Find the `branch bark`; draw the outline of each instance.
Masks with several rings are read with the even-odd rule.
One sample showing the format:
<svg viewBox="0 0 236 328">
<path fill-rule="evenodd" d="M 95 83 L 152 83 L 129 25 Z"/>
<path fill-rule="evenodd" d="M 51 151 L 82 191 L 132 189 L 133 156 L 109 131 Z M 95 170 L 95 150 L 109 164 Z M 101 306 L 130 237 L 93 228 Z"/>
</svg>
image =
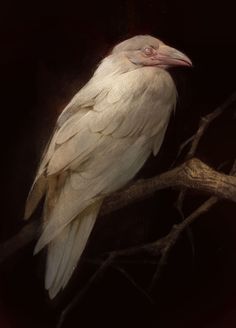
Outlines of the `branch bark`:
<svg viewBox="0 0 236 328">
<path fill-rule="evenodd" d="M 215 195 L 223 199 L 227 199 L 236 202 L 236 179 L 235 177 L 218 172 L 208 166 L 198 159 L 194 158 L 171 170 L 161 174 L 153 178 L 138 181 L 123 191 L 116 193 L 109 197 L 102 208 L 101 213 L 102 215 L 110 213 L 123 207 L 147 197 L 159 190 L 171 187 L 182 187 L 208 193 L 208 194 Z"/>
<path fill-rule="evenodd" d="M 106 259 L 92 261 L 95 264 L 99 264 L 98 268 L 83 287 L 62 311 L 56 328 L 62 328 L 66 318 L 77 305 L 79 304 L 83 297 L 91 287 L 97 280 L 97 279 L 103 275 L 108 267 L 117 263 L 116 267 L 131 283 L 142 294 L 152 303 L 154 302 L 150 295 L 152 292 L 160 276 L 162 271 L 166 264 L 171 251 L 183 233 L 198 217 L 207 212 L 220 200 L 217 196 L 212 196 L 202 204 L 186 218 L 180 223 L 173 226 L 167 235 L 153 242 L 144 245 L 140 245 L 126 249 L 112 251 L 108 253 Z M 131 257 L 141 252 L 144 252 L 148 255 L 154 256 L 158 264 L 147 291 L 140 287 L 130 275 L 123 269 L 119 265 L 119 259 Z M 235 159 L 230 173 L 233 178 L 236 174 L 236 161 Z"/>
<path fill-rule="evenodd" d="M 161 258 L 158 264 L 155 272 L 152 279 L 151 283 L 149 287 L 149 292 L 151 292 L 154 288 L 163 268 L 167 262 L 168 257 L 170 252 L 176 243 L 183 231 L 189 228 L 189 227 L 198 217 L 207 212 L 219 201 L 219 198 L 215 196 L 211 196 L 209 199 L 202 204 L 186 218 L 180 223 L 177 225 L 173 226 L 169 234 L 165 237 L 167 241 L 166 245 L 162 249 L 162 253 Z M 236 173 L 236 160 L 234 160 L 234 162 L 230 171 L 230 175 L 235 177 Z"/>
<path fill-rule="evenodd" d="M 208 166 L 198 159 L 194 158 L 171 170 L 150 179 L 140 180 L 123 190 L 112 195 L 106 199 L 102 207 L 100 215 L 103 216 L 111 213 L 128 205 L 149 197 L 155 192 L 159 190 L 171 187 L 183 188 L 191 189 L 207 193 L 207 194 L 214 195 L 221 199 L 225 199 L 236 202 L 236 177 L 218 172 Z M 35 220 L 28 223 L 19 233 L 0 245 L 0 263 L 31 242 L 37 237 L 40 229 L 40 222 Z"/>
<path fill-rule="evenodd" d="M 177 157 L 178 158 L 180 154 L 185 147 L 190 144 L 190 147 L 185 157 L 185 161 L 186 161 L 196 156 L 197 149 L 202 138 L 211 123 L 221 115 L 223 114 L 226 109 L 230 108 L 230 107 L 236 100 L 236 92 L 234 92 L 220 105 L 214 110 L 205 116 L 201 118 L 198 128 L 195 134 L 183 143 L 180 147 Z M 183 210 L 182 210 L 186 192 L 186 188 L 182 187 L 180 191 L 178 198 L 176 202 L 176 207 L 179 212 L 184 219 L 184 217 Z"/>
<path fill-rule="evenodd" d="M 122 274 L 144 295 L 149 298 L 149 294 L 141 288 L 125 270 L 119 266 L 117 259 L 127 258 L 141 251 L 155 257 L 157 265 L 155 273 L 150 284 L 148 292 L 150 293 L 155 285 L 160 275 L 161 270 L 165 266 L 170 252 L 183 232 L 201 215 L 206 212 L 221 199 L 224 199 L 236 202 L 236 160 L 229 175 L 218 172 L 196 158 L 192 158 L 195 154 L 200 141 L 210 123 L 222 114 L 232 103 L 236 101 L 236 91 L 220 106 L 206 116 L 201 119 L 198 130 L 193 137 L 192 137 L 180 147 L 180 151 L 191 142 L 190 148 L 185 158 L 185 162 L 177 167 L 150 179 L 140 180 L 128 187 L 111 195 L 105 200 L 100 213 L 101 216 L 109 214 L 128 205 L 136 202 L 153 195 L 156 191 L 170 187 L 175 188 L 179 188 L 180 192 L 177 203 L 180 213 L 182 213 L 182 206 L 186 190 L 190 189 L 212 195 L 211 197 L 186 218 L 183 217 L 184 221 L 174 226 L 166 236 L 154 242 L 123 250 L 110 252 L 105 259 L 99 259 L 94 262 L 100 266 L 90 278 L 88 282 L 62 312 L 58 326 L 61 327 L 70 311 L 76 306 L 83 296 L 91 286 L 104 272 L 108 266 L 113 265 Z M 28 223 L 19 233 L 7 241 L 0 244 L 0 263 L 37 238 L 40 228 L 40 221 L 33 220 Z"/>
<path fill-rule="evenodd" d="M 197 148 L 203 135 L 204 135 L 209 125 L 217 118 L 222 114 L 223 114 L 225 110 L 231 106 L 236 100 L 236 92 L 234 92 L 230 97 L 213 111 L 201 118 L 198 129 L 194 136 L 190 149 L 187 154 L 186 159 L 189 159 L 195 156 Z"/>
</svg>

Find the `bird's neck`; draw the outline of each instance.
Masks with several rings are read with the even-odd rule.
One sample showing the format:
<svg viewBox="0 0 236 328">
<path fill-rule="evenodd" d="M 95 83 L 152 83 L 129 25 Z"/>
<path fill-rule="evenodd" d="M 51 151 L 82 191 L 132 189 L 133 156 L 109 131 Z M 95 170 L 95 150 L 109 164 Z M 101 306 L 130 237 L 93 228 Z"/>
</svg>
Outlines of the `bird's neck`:
<svg viewBox="0 0 236 328">
<path fill-rule="evenodd" d="M 103 78 L 110 76 L 114 76 L 122 74 L 139 68 L 138 66 L 130 62 L 128 58 L 122 53 L 119 54 L 107 56 L 101 63 L 97 69 L 94 74 L 94 77 L 96 77 L 100 79 Z"/>
</svg>

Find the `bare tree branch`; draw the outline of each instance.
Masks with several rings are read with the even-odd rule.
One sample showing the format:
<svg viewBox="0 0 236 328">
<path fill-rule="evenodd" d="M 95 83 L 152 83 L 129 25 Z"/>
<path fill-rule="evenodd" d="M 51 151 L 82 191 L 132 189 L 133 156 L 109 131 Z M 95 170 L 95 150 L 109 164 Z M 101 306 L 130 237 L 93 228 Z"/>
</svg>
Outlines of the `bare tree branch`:
<svg viewBox="0 0 236 328">
<path fill-rule="evenodd" d="M 128 205 L 141 200 L 150 196 L 155 192 L 159 190 L 171 187 L 182 187 L 199 191 L 214 195 L 222 199 L 226 199 L 231 201 L 236 202 L 236 177 L 217 172 L 199 160 L 197 159 L 192 159 L 175 168 L 150 179 L 140 180 L 130 186 L 122 191 L 115 193 L 109 197 L 107 199 L 102 207 L 100 215 L 104 215 L 109 214 Z M 25 226 L 19 233 L 0 245 L 0 263 L 35 239 L 38 235 L 40 227 L 40 221 L 32 221 Z"/>
<path fill-rule="evenodd" d="M 214 110 L 205 116 L 201 118 L 197 132 L 191 137 L 183 143 L 180 147 L 177 157 L 178 158 L 183 149 L 191 142 L 191 144 L 190 148 L 185 157 L 185 161 L 189 160 L 190 159 L 195 156 L 198 146 L 203 136 L 211 123 L 217 118 L 236 101 L 236 92 L 234 92 L 219 106 Z M 181 215 L 182 216 L 184 217 L 182 209 L 185 196 L 187 188 L 185 186 L 180 192 L 176 202 L 176 207 Z"/>
<path fill-rule="evenodd" d="M 129 187 L 108 197 L 103 206 L 100 215 L 105 215 L 138 201 L 148 197 L 156 191 L 170 187 L 183 187 L 179 195 L 177 202 L 177 207 L 182 215 L 182 205 L 185 194 L 184 190 L 188 188 L 210 193 L 219 197 L 235 201 L 235 180 L 230 181 L 232 178 L 217 172 L 211 169 L 197 159 L 187 162 L 169 171 L 150 179 L 138 181 Z M 40 230 L 40 221 L 31 221 L 24 226 L 20 232 L 5 242 L 0 244 L 0 263 L 31 242 L 37 237 Z M 236 101 L 236 91 L 220 106 L 211 113 L 201 119 L 198 130 L 195 135 L 188 140 L 187 144 L 192 141 L 190 149 L 186 157 L 186 160 L 192 157 L 195 153 L 202 136 L 211 122 L 224 112 L 223 111 Z M 209 173 L 209 177 L 205 176 Z M 218 184 L 220 188 L 218 190 Z"/>
<path fill-rule="evenodd" d="M 202 137 L 206 131 L 209 125 L 217 118 L 228 108 L 236 101 L 236 92 L 234 92 L 224 103 L 215 109 L 215 110 L 203 117 L 201 119 L 199 123 L 199 127 L 195 135 L 186 159 L 189 159 L 195 156 L 196 151 L 200 141 Z"/>
<path fill-rule="evenodd" d="M 166 265 L 169 254 L 173 247 L 176 243 L 180 236 L 182 232 L 190 226 L 198 217 L 207 212 L 220 200 L 216 196 L 212 196 L 206 201 L 201 205 L 190 215 L 179 224 L 172 227 L 172 229 L 168 235 L 167 236 L 167 240 L 168 238 L 167 244 L 163 247 L 160 261 L 158 263 L 157 268 L 153 276 L 151 283 L 149 287 L 149 292 L 151 292 L 155 286 L 160 276 L 162 270 L 165 265 Z M 236 160 L 235 160 L 231 169 L 230 174 L 230 175 L 235 176 L 236 174 Z"/>
<path fill-rule="evenodd" d="M 168 257 L 171 250 L 176 243 L 178 239 L 182 232 L 192 224 L 198 217 L 207 212 L 220 200 L 216 196 L 212 196 L 206 201 L 201 205 L 190 215 L 179 224 L 172 227 L 172 231 L 169 234 L 169 243 L 168 241 L 166 247 L 163 248 L 162 255 L 157 267 L 155 274 L 153 276 L 152 281 L 149 287 L 149 291 L 151 292 L 160 276 L 161 272 L 163 268 L 167 262 Z M 235 159 L 232 167 L 230 171 L 230 175 L 235 176 L 236 174 L 236 161 Z"/>
<path fill-rule="evenodd" d="M 79 305 L 84 296 L 97 280 L 104 274 L 108 267 L 121 258 L 124 257 L 126 258 L 137 254 L 144 253 L 147 255 L 154 256 L 157 258 L 161 256 L 160 260 L 158 263 L 157 269 L 153 277 L 150 285 L 147 292 L 139 286 L 137 287 L 139 291 L 147 297 L 148 293 L 152 291 L 156 283 L 160 276 L 160 274 L 166 263 L 171 250 L 175 245 L 177 241 L 180 237 L 183 231 L 201 215 L 209 210 L 213 205 L 217 203 L 218 197 L 212 196 L 187 218 L 183 221 L 177 225 L 174 225 L 169 233 L 164 237 L 154 242 L 122 250 L 110 252 L 105 260 L 98 261 L 96 262 L 101 264 L 84 286 L 79 292 L 65 308 L 62 312 L 60 316 L 57 328 L 61 328 L 63 325 L 65 320 L 69 313 L 71 313 L 74 308 Z M 127 273 L 129 279 L 135 287 L 137 284 L 131 276 Z M 148 298 L 152 300 L 150 296 Z M 124 274 L 124 269 L 122 273 Z"/>
<path fill-rule="evenodd" d="M 197 132 L 181 146 L 180 153 L 186 145 L 191 144 L 184 163 L 168 171 L 149 179 L 139 180 L 128 187 L 111 195 L 105 200 L 100 213 L 101 216 L 109 214 L 130 204 L 134 203 L 150 196 L 159 190 L 172 187 L 181 189 L 177 202 L 178 208 L 183 217 L 183 221 L 181 223 L 174 225 L 168 234 L 159 240 L 127 249 L 109 252 L 105 258 L 95 259 L 94 264 L 98 265 L 98 268 L 75 297 L 62 312 L 57 328 L 61 328 L 67 316 L 82 299 L 92 285 L 101 277 L 108 267 L 112 265 L 119 272 L 141 293 L 152 302 L 149 294 L 154 288 L 162 270 L 167 262 L 168 257 L 172 249 L 182 234 L 197 218 L 211 209 L 219 200 L 224 199 L 236 202 L 236 159 L 229 175 L 216 171 L 198 159 L 193 157 L 196 153 L 197 148 L 202 137 L 211 123 L 236 101 L 236 91 L 220 106 L 212 112 L 201 119 Z M 143 253 L 155 259 L 155 261 L 146 259 L 143 263 L 157 264 L 156 270 L 153 276 L 149 287 L 148 292 L 138 285 L 132 277 L 120 265 L 125 262 L 132 263 L 130 257 L 139 253 Z M 32 220 L 17 234 L 8 240 L 0 244 L 0 263 L 2 262 L 35 239 L 40 231 L 40 221 Z M 187 188 L 211 195 L 211 197 L 200 206 L 190 215 L 185 219 L 182 210 L 182 206 Z"/>
<path fill-rule="evenodd" d="M 157 281 L 159 278 L 162 270 L 165 265 L 166 265 L 169 254 L 184 230 L 188 227 L 200 216 L 208 211 L 218 202 L 218 198 L 214 196 L 212 196 L 200 206 L 189 216 L 183 221 L 179 224 L 173 226 L 171 231 L 170 232 L 166 237 L 166 243 L 162 249 L 161 252 L 161 258 L 157 266 L 157 268 L 154 275 L 153 276 L 151 283 L 149 287 L 149 292 L 151 292 L 155 286 Z"/>
<path fill-rule="evenodd" d="M 177 207 L 183 218 L 182 222 L 173 226 L 170 232 L 164 237 L 154 242 L 123 250 L 110 252 L 105 260 L 101 260 L 99 268 L 92 276 L 84 287 L 68 305 L 61 314 L 58 328 L 61 328 L 67 316 L 79 302 L 90 287 L 106 270 L 111 264 L 119 262 L 120 257 L 126 258 L 134 255 L 140 252 L 144 252 L 159 259 L 156 270 L 149 285 L 148 292 L 138 285 L 134 280 L 126 271 L 116 264 L 119 271 L 144 295 L 152 300 L 149 295 L 153 290 L 168 259 L 169 254 L 182 234 L 198 217 L 207 212 L 221 199 L 225 198 L 236 202 L 235 176 L 236 172 L 236 159 L 234 163 L 229 176 L 213 170 L 197 159 L 191 159 L 195 154 L 200 141 L 211 122 L 221 115 L 226 108 L 236 101 L 236 93 L 234 93 L 220 106 L 211 113 L 201 119 L 197 132 L 182 145 L 178 154 L 180 154 L 183 148 L 191 142 L 191 146 L 185 158 L 186 162 L 178 167 L 152 179 L 143 181 L 139 181 L 125 190 L 115 194 L 111 197 L 102 209 L 102 214 L 106 214 L 148 196 L 157 190 L 169 187 L 182 187 L 177 202 Z M 193 189 L 206 192 L 213 195 L 185 219 L 183 214 L 182 207 L 185 195 L 187 189 Z"/>
<path fill-rule="evenodd" d="M 135 286 L 140 293 L 142 293 L 151 303 L 155 302 L 151 298 L 150 294 L 154 288 L 160 276 L 162 271 L 166 264 L 170 253 L 173 248 L 182 234 L 198 217 L 207 212 L 220 200 L 217 196 L 212 196 L 200 206 L 182 222 L 173 226 L 168 234 L 162 238 L 147 244 L 121 250 L 109 252 L 106 259 L 96 261 L 100 266 L 91 277 L 87 283 L 77 295 L 72 300 L 61 313 L 57 327 L 58 328 L 62 327 L 67 316 L 79 303 L 90 288 L 105 272 L 110 265 L 114 265 L 120 258 L 124 257 L 126 258 L 137 254 L 143 252 L 156 258 L 160 257 L 157 267 L 147 291 L 140 287 L 130 275 L 126 271 L 116 264 L 117 269 Z M 234 177 L 236 173 L 236 159 L 230 173 Z"/>
</svg>

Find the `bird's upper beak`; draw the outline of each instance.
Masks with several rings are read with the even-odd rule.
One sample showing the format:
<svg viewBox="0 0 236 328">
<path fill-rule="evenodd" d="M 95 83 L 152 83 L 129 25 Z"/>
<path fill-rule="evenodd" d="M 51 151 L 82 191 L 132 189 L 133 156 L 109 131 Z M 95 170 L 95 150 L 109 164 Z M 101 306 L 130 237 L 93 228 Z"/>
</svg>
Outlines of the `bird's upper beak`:
<svg viewBox="0 0 236 328">
<path fill-rule="evenodd" d="M 175 66 L 186 66 L 191 67 L 192 65 L 192 63 L 190 59 L 183 53 L 174 48 L 170 47 L 166 45 L 161 45 L 157 51 L 155 58 L 156 61 L 157 59 L 158 65 L 168 66 L 166 67 Z"/>
</svg>

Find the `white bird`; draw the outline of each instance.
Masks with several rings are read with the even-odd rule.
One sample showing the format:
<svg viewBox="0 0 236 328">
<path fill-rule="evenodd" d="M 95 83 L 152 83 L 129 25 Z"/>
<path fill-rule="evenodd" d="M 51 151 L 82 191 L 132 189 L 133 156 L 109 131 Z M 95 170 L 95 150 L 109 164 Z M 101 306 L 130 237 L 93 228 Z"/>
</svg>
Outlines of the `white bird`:
<svg viewBox="0 0 236 328">
<path fill-rule="evenodd" d="M 45 287 L 49 292 L 50 298 L 54 298 L 60 290 L 66 286 L 81 256 L 97 217 L 104 198 L 125 185 L 132 179 L 144 164 L 151 153 L 157 154 L 162 143 L 171 113 L 175 107 L 177 94 L 175 85 L 167 69 L 172 66 L 192 66 L 189 58 L 181 52 L 166 45 L 161 41 L 149 35 L 139 35 L 126 40 L 115 46 L 109 55 L 103 59 L 90 80 L 74 97 L 62 112 L 57 121 L 54 133 L 44 153 L 37 173 L 26 202 L 25 219 L 29 218 L 36 208 L 40 200 L 45 196 L 43 215 L 43 226 L 42 233 L 36 245 L 34 253 L 38 252 L 47 245 L 47 256 L 45 280 Z"/>
</svg>

